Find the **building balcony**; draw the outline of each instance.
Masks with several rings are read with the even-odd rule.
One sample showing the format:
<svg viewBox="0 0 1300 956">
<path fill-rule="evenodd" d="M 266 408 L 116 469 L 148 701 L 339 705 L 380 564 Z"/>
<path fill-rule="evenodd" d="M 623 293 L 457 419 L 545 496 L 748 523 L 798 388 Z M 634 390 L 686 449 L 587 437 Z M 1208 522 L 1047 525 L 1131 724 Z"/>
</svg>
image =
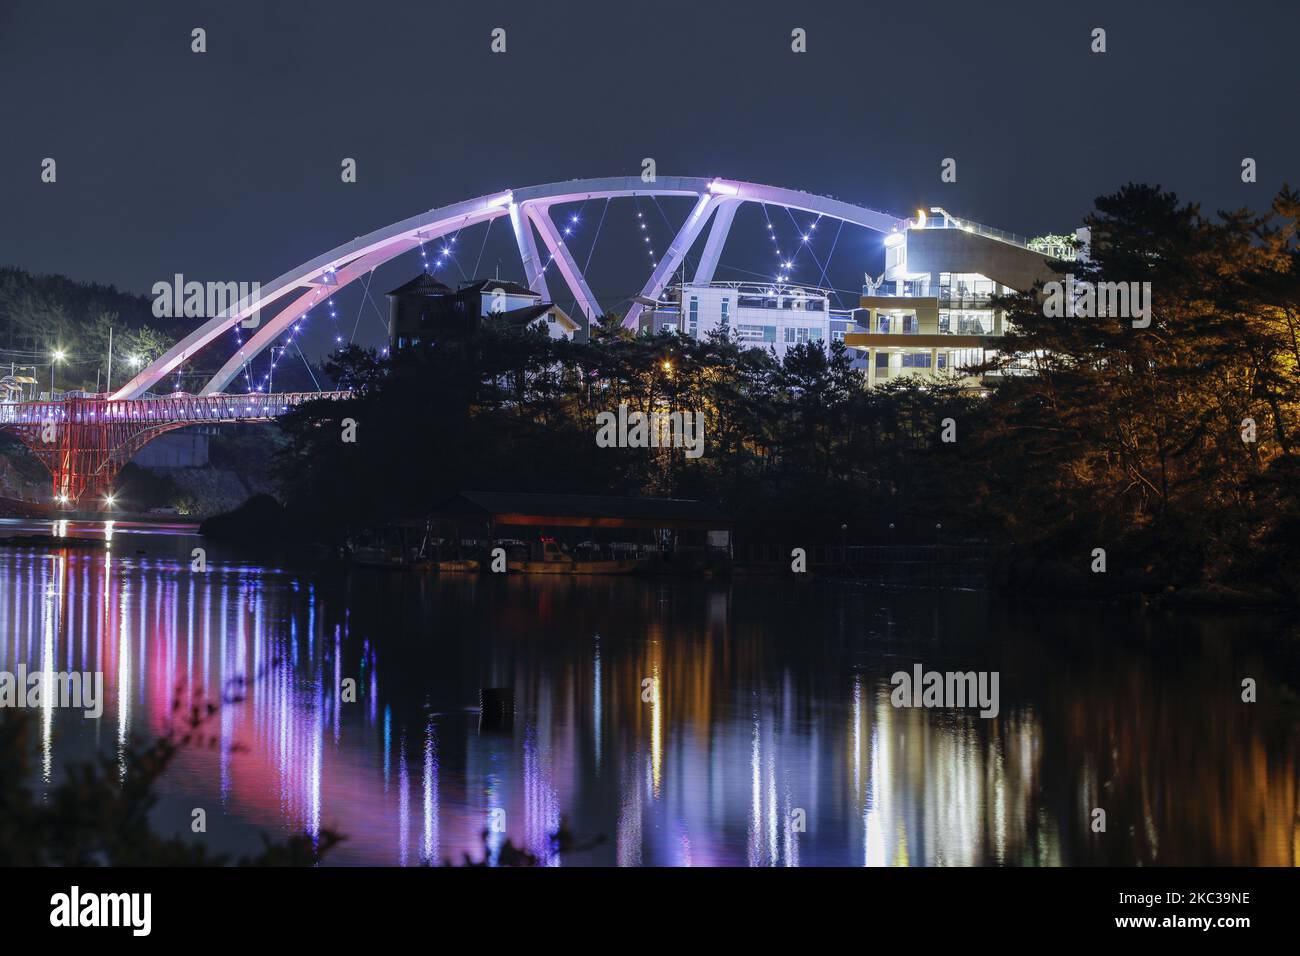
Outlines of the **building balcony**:
<svg viewBox="0 0 1300 956">
<path fill-rule="evenodd" d="M 982 348 L 994 346 L 1000 336 L 968 334 L 945 332 L 922 332 L 914 333 L 892 332 L 851 332 L 844 335 L 844 344 L 850 348 L 869 349 L 937 349 L 944 350 L 968 348 Z"/>
</svg>

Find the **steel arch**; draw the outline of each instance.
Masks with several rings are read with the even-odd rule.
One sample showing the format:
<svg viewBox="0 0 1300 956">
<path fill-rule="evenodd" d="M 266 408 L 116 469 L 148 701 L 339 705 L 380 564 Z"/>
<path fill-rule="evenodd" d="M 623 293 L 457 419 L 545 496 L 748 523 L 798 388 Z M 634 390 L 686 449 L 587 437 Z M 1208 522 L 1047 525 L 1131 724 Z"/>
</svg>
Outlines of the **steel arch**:
<svg viewBox="0 0 1300 956">
<path fill-rule="evenodd" d="M 903 225 L 897 217 L 836 199 L 785 188 L 719 178 L 664 176 L 649 182 L 634 176 L 571 180 L 505 191 L 429 210 L 349 241 L 282 275 L 192 332 L 110 396 L 111 400 L 138 398 L 220 335 L 259 310 L 297 292 L 296 297 L 257 330 L 201 390 L 205 395 L 223 391 L 247 362 L 273 344 L 312 305 L 380 265 L 429 241 L 463 228 L 505 216 L 510 216 L 530 286 L 548 295 L 533 229 L 538 231 L 580 308 L 591 318 L 599 306 L 548 217 L 550 206 L 587 199 L 674 196 L 695 197 L 695 206 L 624 318 L 624 324 L 634 328 L 645 304 L 655 299 L 705 227 L 713 220 L 697 279 L 711 278 L 737 206 L 749 201 L 796 209 L 886 233 Z"/>
</svg>

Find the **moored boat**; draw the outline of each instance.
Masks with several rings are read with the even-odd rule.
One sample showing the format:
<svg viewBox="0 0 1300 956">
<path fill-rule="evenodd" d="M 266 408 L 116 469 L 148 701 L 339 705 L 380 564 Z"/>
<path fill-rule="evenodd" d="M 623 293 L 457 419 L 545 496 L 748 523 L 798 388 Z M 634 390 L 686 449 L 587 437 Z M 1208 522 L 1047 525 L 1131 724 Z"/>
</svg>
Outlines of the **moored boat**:
<svg viewBox="0 0 1300 956">
<path fill-rule="evenodd" d="M 444 560 L 436 562 L 436 567 L 439 572 L 478 572 L 480 569 L 480 562 L 476 559 L 457 559 L 455 560 Z"/>
<path fill-rule="evenodd" d="M 527 559 L 510 560 L 507 565 L 511 572 L 537 574 L 588 574 L 599 575 L 635 573 L 645 562 L 638 558 L 579 559 L 565 550 L 554 539 L 544 538 L 540 541 L 541 553 L 539 560 Z"/>
</svg>

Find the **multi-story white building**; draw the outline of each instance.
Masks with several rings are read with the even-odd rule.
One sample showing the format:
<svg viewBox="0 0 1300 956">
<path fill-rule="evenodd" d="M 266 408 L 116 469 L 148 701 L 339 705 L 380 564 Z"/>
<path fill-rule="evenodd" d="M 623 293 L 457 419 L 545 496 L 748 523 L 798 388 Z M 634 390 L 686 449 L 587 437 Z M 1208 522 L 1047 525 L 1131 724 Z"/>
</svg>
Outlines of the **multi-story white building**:
<svg viewBox="0 0 1300 956">
<path fill-rule="evenodd" d="M 727 329 L 742 343 L 775 350 L 778 359 L 795 343 L 843 341 L 857 356 L 854 363 L 874 386 L 899 377 L 955 374 L 977 385 L 975 377 L 961 375 L 997 351 L 997 340 L 1008 330 L 1003 312 L 992 305 L 994 296 L 1028 290 L 1059 275 L 1052 264 L 1074 260 L 1077 246 L 1086 250 L 1086 229 L 1078 237 L 1050 236 L 1032 240 L 956 218 L 937 206 L 928 214 L 922 211 L 885 237 L 885 271 L 879 279 L 865 281 L 859 310 L 832 310 L 828 290 L 777 283 L 733 282 L 687 283 L 669 288 L 654 309 L 641 313 L 642 331 L 668 330 L 702 339 L 714 330 Z"/>
<path fill-rule="evenodd" d="M 643 313 L 644 325 L 655 332 L 670 330 L 699 339 L 705 338 L 714 330 L 728 330 L 741 344 L 774 350 L 780 359 L 792 345 L 804 343 L 827 343 L 832 340 L 832 325 L 843 325 L 844 315 L 838 323 L 833 321 L 828 292 L 817 288 L 770 283 L 712 282 L 704 284 L 688 284 L 672 287 L 654 309 Z M 844 329 L 837 329 L 842 337 Z"/>
<path fill-rule="evenodd" d="M 1007 329 L 1003 312 L 991 306 L 994 295 L 1029 291 L 1038 282 L 1046 282 L 1057 276 L 1051 262 L 1073 260 L 1076 247 L 1067 237 L 1051 236 L 1030 240 L 954 217 L 940 207 L 932 207 L 928 215 L 923 210 L 885 238 L 886 267 L 881 279 L 865 283 L 858 323 L 867 331 L 848 333 L 845 343 L 865 353 L 869 383 L 874 384 L 902 376 L 957 373 L 983 362 Z"/>
</svg>

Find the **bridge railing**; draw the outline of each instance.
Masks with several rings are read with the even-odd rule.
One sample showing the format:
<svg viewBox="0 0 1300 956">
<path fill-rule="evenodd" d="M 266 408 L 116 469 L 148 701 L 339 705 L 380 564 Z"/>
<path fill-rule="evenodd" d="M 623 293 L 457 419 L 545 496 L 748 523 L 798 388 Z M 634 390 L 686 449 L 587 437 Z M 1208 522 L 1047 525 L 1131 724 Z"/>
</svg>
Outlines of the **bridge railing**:
<svg viewBox="0 0 1300 956">
<path fill-rule="evenodd" d="M 267 420 L 286 413 L 291 408 L 310 401 L 325 400 L 335 401 L 351 398 L 352 392 L 344 390 L 334 391 L 231 395 L 183 395 L 113 401 L 105 399 L 78 399 L 0 404 L 0 424 L 39 425 L 50 421 L 84 424 L 143 424 L 182 421 L 209 422 Z"/>
</svg>

